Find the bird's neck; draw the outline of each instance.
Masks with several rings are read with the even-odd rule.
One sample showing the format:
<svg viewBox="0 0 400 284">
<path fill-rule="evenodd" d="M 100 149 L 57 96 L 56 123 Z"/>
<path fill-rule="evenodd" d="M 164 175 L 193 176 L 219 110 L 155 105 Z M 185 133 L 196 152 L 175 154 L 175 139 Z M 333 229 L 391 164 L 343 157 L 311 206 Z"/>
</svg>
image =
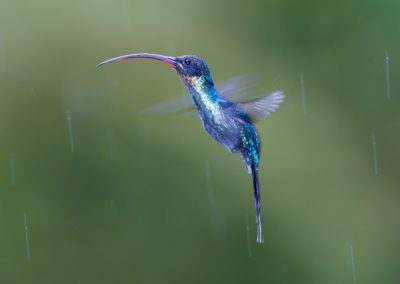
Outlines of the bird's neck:
<svg viewBox="0 0 400 284">
<path fill-rule="evenodd" d="M 190 81 L 190 84 L 185 84 L 189 91 L 189 93 L 196 108 L 204 125 L 206 121 L 219 124 L 223 123 L 224 118 L 223 109 L 232 104 L 218 94 L 215 88 L 213 83 L 200 77 L 199 78 L 195 78 Z"/>
<path fill-rule="evenodd" d="M 208 78 L 204 76 L 200 76 L 198 77 L 190 77 L 182 78 L 185 85 L 191 95 L 195 98 L 200 99 L 202 98 L 215 99 L 218 95 L 215 89 L 214 84 L 211 78 Z"/>
<path fill-rule="evenodd" d="M 192 91 L 199 93 L 206 91 L 212 90 L 214 88 L 214 84 L 212 80 L 213 79 L 209 79 L 204 76 L 200 76 L 196 77 L 192 76 L 186 76 L 188 77 L 183 77 L 182 80 L 185 85 L 188 89 L 189 91 L 194 92 Z"/>
</svg>

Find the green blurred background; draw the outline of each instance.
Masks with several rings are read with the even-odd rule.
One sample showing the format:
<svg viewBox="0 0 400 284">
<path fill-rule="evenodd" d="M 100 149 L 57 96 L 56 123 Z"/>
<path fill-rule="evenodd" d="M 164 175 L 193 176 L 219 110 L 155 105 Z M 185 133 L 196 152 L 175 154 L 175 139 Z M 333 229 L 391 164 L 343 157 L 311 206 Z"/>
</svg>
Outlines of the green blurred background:
<svg viewBox="0 0 400 284">
<path fill-rule="evenodd" d="M 400 37 L 400 1 L 130 1 L 126 0 L 32 1 L 2 1 L 0 8 L 0 283 L 400 283 L 399 131 L 400 115 L 399 109 Z M 140 115 L 141 110 L 185 91 L 174 72 L 159 62 L 141 60 L 113 64 L 97 70 L 95 64 L 112 57 L 135 52 L 149 52 L 170 55 L 196 54 L 206 59 L 216 82 L 250 71 L 257 75 L 265 93 L 282 88 L 288 95 L 283 107 L 268 119 L 257 124 L 264 141 L 260 173 L 265 237 L 264 245 L 255 244 L 255 226 L 251 181 L 239 157 L 231 154 L 205 134 L 197 117 L 174 114 L 159 116 Z M 376 138 L 376 171 L 374 167 L 372 135 Z M 304 81 L 306 114 L 303 109 L 301 77 Z M 391 99 L 387 95 L 387 66 L 389 70 Z M 388 67 L 384 52 L 389 55 Z"/>
</svg>

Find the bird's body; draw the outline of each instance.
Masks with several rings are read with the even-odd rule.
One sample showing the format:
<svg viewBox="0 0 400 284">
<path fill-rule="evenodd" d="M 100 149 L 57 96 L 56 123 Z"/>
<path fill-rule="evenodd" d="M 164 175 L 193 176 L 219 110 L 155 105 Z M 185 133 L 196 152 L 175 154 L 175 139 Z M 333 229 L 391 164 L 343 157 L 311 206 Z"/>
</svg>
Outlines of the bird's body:
<svg viewBox="0 0 400 284">
<path fill-rule="evenodd" d="M 206 132 L 217 141 L 227 147 L 230 152 L 240 152 L 242 148 L 244 149 L 246 145 L 243 144 L 244 141 L 241 136 L 244 135 L 252 141 L 254 140 L 258 140 L 256 130 L 247 114 L 236 104 L 228 100 L 220 95 L 213 85 L 209 85 L 202 80 L 198 80 L 198 82 L 194 83 L 194 87 L 190 87 L 188 92 L 198 112 L 201 121 Z"/>
<path fill-rule="evenodd" d="M 258 133 L 253 123 L 247 114 L 241 109 L 239 105 L 232 102 L 221 96 L 215 88 L 213 84 L 201 78 L 200 78 L 184 84 L 188 87 L 188 92 L 198 113 L 199 117 L 206 132 L 218 142 L 225 146 L 231 153 L 240 153 L 247 170 L 253 177 L 253 184 L 255 199 L 257 230 L 257 242 L 263 242 L 261 222 L 261 208 L 259 187 L 258 180 L 258 169 L 260 153 L 260 142 Z"/>
<path fill-rule="evenodd" d="M 163 61 L 174 68 L 186 87 L 205 130 L 212 138 L 223 145 L 231 152 L 240 154 L 248 172 L 252 175 L 256 212 L 257 234 L 257 242 L 263 242 L 261 219 L 260 193 L 258 177 L 258 172 L 260 153 L 260 139 L 254 123 L 277 109 L 284 97 L 283 93 L 279 92 L 245 103 L 236 103 L 221 95 L 216 89 L 207 65 L 204 60 L 192 55 L 177 57 L 169 57 L 151 54 L 132 54 L 108 60 L 100 64 L 100 66 L 111 62 L 133 58 L 148 58 Z"/>
</svg>

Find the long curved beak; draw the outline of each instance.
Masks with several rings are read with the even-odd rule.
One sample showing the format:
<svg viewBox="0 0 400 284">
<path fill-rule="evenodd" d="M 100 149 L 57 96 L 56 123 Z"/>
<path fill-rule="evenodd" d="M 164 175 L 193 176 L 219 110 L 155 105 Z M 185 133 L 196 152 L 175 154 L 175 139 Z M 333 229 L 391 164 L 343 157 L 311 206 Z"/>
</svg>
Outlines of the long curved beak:
<svg viewBox="0 0 400 284">
<path fill-rule="evenodd" d="M 127 60 L 127 59 L 144 58 L 152 59 L 161 61 L 169 65 L 174 68 L 176 68 L 176 64 L 177 62 L 175 58 L 173 57 L 147 53 L 140 53 L 136 54 L 130 54 L 117 57 L 104 61 L 97 65 L 97 67 L 103 66 L 103 65 L 118 61 Z"/>
</svg>

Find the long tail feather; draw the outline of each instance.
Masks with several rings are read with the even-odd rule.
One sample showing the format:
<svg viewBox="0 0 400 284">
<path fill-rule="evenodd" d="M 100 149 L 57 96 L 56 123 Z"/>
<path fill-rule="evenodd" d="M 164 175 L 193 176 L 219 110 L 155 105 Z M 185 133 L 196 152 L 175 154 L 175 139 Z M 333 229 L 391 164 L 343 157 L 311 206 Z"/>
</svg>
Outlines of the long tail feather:
<svg viewBox="0 0 400 284">
<path fill-rule="evenodd" d="M 253 164 L 251 167 L 251 171 L 253 182 L 254 195 L 255 203 L 256 214 L 257 234 L 257 243 L 262 243 L 264 242 L 262 230 L 261 215 L 261 209 L 260 192 L 258 175 L 258 171 L 257 167 Z"/>
</svg>

